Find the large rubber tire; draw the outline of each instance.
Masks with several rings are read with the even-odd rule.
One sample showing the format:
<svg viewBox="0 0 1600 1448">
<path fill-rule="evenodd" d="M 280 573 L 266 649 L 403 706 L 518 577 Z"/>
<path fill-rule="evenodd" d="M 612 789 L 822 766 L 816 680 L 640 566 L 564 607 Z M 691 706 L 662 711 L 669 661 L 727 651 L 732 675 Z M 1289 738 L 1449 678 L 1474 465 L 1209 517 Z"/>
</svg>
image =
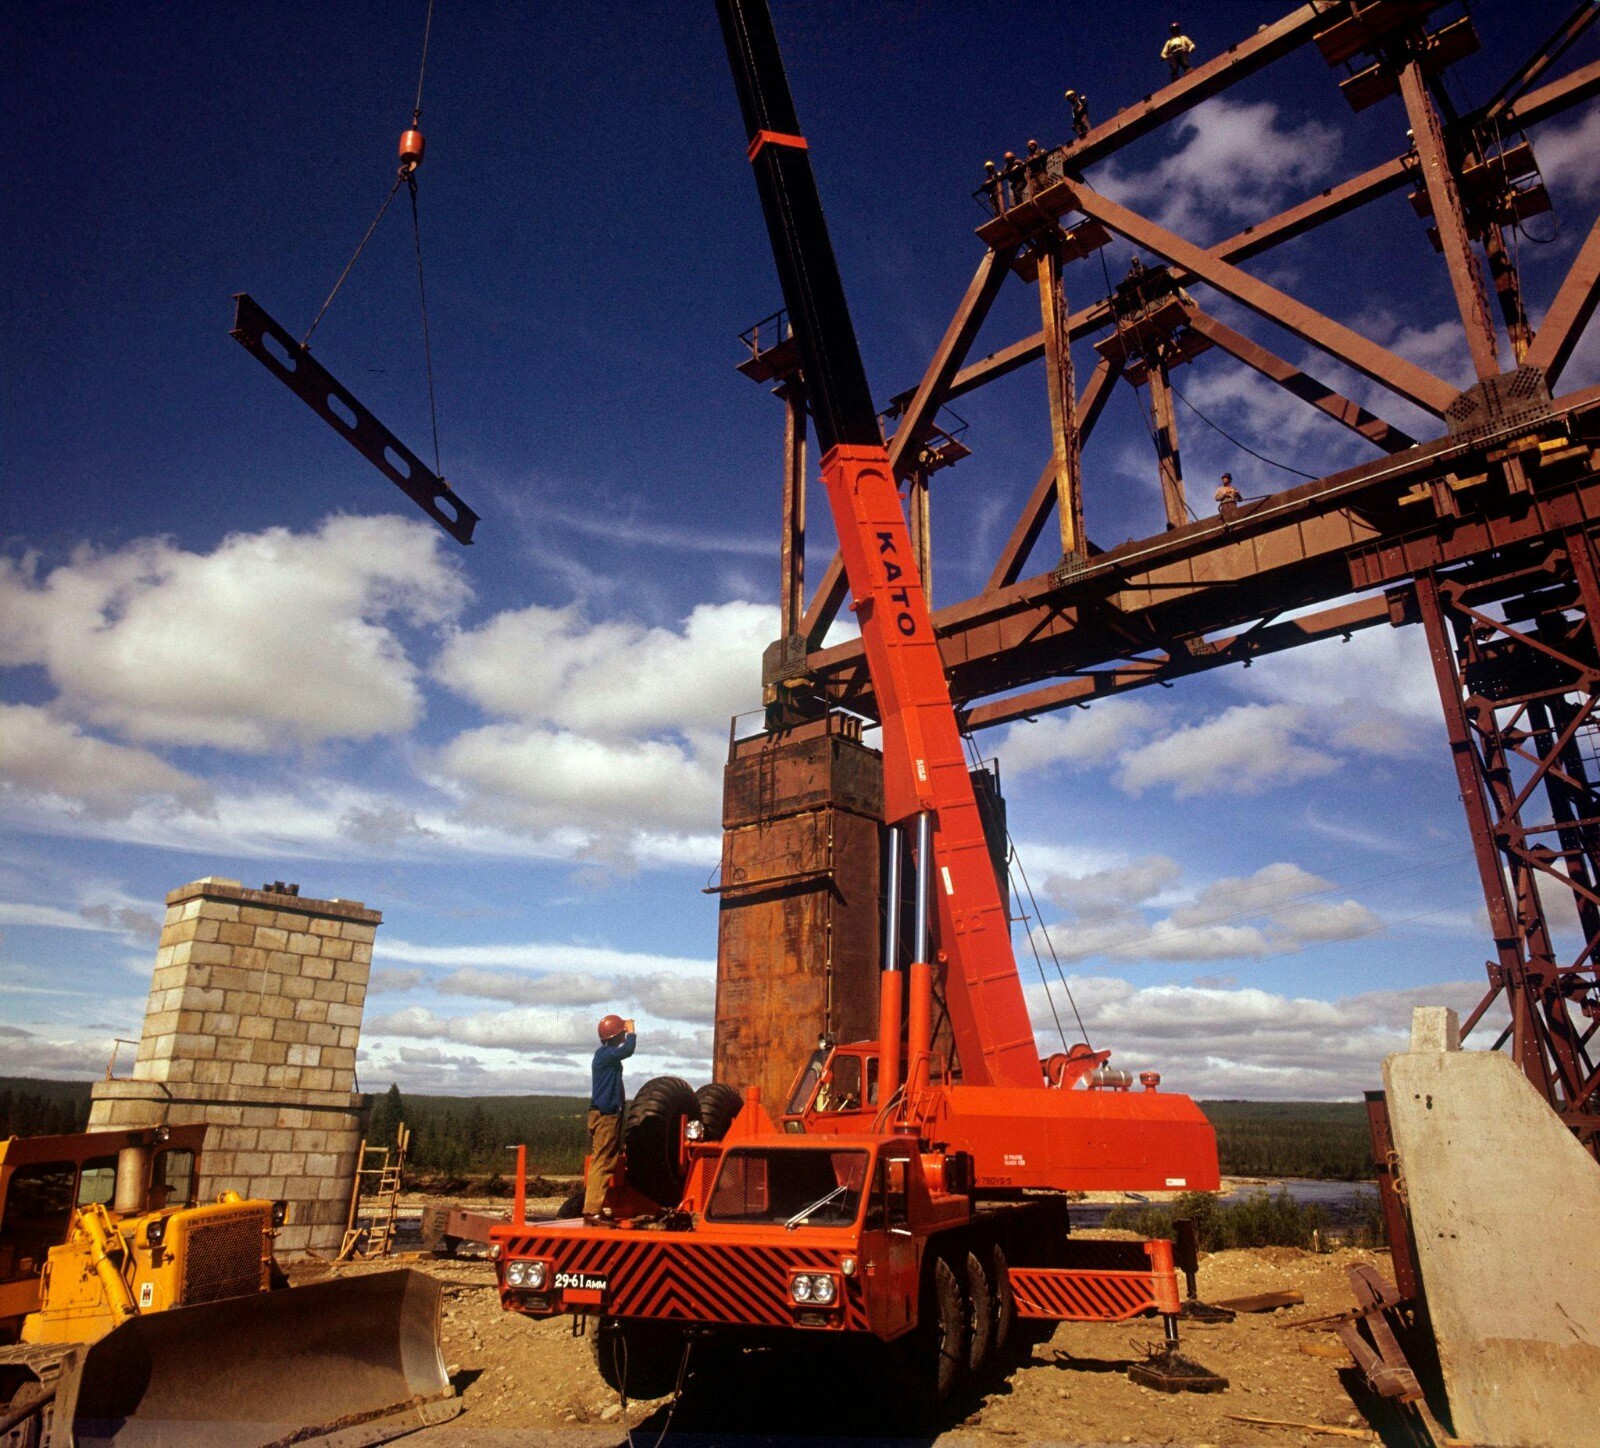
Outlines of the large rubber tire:
<svg viewBox="0 0 1600 1448">
<path fill-rule="evenodd" d="M 966 1362 L 969 1371 L 975 1376 L 984 1372 L 992 1361 L 994 1342 L 994 1290 L 990 1275 L 991 1268 L 985 1260 L 987 1253 L 980 1254 L 981 1250 L 966 1252 L 963 1268 L 968 1337 Z"/>
<path fill-rule="evenodd" d="M 623 1139 L 628 1185 L 664 1207 L 678 1206 L 686 1179 L 679 1149 L 684 1121 L 699 1119 L 699 1107 L 693 1088 L 681 1078 L 661 1077 L 648 1081 L 629 1103 Z"/>
<path fill-rule="evenodd" d="M 567 1219 L 581 1217 L 583 1213 L 586 1193 L 584 1184 L 580 1182 L 564 1199 L 557 1213 L 558 1219 Z"/>
<path fill-rule="evenodd" d="M 906 1348 L 915 1355 L 911 1366 L 923 1398 L 931 1405 L 944 1403 L 950 1399 L 966 1377 L 968 1348 L 967 1305 L 958 1274 L 946 1257 L 935 1257 L 922 1295 L 922 1317 Z"/>
<path fill-rule="evenodd" d="M 710 1083 L 701 1087 L 696 1093 L 703 1130 L 703 1140 L 713 1142 L 721 1140 L 743 1107 L 743 1098 L 736 1088 L 724 1083 Z"/>
<path fill-rule="evenodd" d="M 998 1358 L 1012 1342 L 1016 1323 L 1015 1297 L 1009 1280 L 1007 1259 L 1000 1244 L 994 1244 L 991 1255 L 991 1268 L 994 1287 L 993 1300 L 993 1325 L 992 1329 L 993 1351 Z"/>
<path fill-rule="evenodd" d="M 633 1399 L 656 1399 L 672 1393 L 677 1383 L 685 1342 L 683 1331 L 661 1324 L 603 1317 L 594 1324 L 590 1336 L 591 1350 L 597 1371 L 610 1388 Z"/>
</svg>

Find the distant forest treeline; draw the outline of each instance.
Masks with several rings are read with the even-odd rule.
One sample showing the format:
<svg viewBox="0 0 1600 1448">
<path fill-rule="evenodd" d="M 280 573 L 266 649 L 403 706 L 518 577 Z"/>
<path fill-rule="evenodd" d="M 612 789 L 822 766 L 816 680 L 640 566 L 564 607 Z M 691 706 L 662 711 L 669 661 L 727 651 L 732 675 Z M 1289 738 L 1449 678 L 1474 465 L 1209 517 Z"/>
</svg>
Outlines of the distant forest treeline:
<svg viewBox="0 0 1600 1448">
<path fill-rule="evenodd" d="M 403 1094 L 393 1086 L 375 1098 L 368 1139 L 376 1144 L 392 1141 L 396 1124 L 403 1119 L 411 1130 L 410 1166 L 419 1173 L 449 1176 L 509 1174 L 514 1159 L 508 1147 L 526 1143 L 530 1172 L 570 1176 L 580 1171 L 586 1144 L 584 1122 L 587 1104 L 582 1098 L 550 1096 L 460 1097 Z M 1222 1170 L 1227 1175 L 1362 1180 L 1373 1176 L 1365 1107 L 1359 1103 L 1217 1101 L 1200 1103 L 1217 1131 Z M 0 1078 L 0 1137 L 84 1130 L 88 1109 L 90 1083 Z"/>
</svg>

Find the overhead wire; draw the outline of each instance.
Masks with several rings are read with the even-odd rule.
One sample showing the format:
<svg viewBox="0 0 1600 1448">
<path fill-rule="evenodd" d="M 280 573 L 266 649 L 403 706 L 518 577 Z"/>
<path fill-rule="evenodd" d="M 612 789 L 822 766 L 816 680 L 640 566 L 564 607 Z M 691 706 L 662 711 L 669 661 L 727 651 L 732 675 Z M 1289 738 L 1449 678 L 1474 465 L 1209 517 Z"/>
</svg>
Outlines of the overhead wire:
<svg viewBox="0 0 1600 1448">
<path fill-rule="evenodd" d="M 436 388 L 431 353 L 431 333 L 426 291 L 416 171 L 420 155 L 421 138 L 418 132 L 418 150 L 415 156 L 407 155 L 404 148 L 409 135 L 402 138 L 402 163 L 384 201 L 319 309 L 301 341 L 305 348 L 365 249 L 401 187 L 405 186 L 409 193 L 418 284 L 425 371 L 436 474 L 442 479 L 443 475 L 437 412 Z M 435 0 L 428 0 L 412 120 L 412 130 L 416 131 L 420 122 Z"/>
</svg>

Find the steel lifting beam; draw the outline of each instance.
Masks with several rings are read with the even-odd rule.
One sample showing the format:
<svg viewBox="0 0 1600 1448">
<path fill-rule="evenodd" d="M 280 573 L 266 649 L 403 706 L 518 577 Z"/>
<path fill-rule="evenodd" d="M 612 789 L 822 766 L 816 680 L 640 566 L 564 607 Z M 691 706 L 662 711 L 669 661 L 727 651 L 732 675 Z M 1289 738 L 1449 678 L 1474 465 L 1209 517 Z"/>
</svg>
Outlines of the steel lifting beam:
<svg viewBox="0 0 1600 1448">
<path fill-rule="evenodd" d="M 428 467 L 248 294 L 236 294 L 236 313 L 231 335 L 398 487 L 456 541 L 469 545 L 479 517 L 447 484 Z"/>
</svg>

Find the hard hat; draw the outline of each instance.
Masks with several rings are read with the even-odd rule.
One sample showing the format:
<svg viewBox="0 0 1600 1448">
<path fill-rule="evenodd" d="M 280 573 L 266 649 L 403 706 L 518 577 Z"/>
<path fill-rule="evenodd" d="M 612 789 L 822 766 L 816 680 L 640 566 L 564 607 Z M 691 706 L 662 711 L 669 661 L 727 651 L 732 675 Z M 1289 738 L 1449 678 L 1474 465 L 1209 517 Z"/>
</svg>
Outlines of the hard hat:
<svg viewBox="0 0 1600 1448">
<path fill-rule="evenodd" d="M 1175 33 L 1179 33 L 1181 30 L 1180 22 L 1174 20 L 1170 25 L 1170 30 Z"/>
<path fill-rule="evenodd" d="M 625 1034 L 625 1021 L 616 1014 L 608 1014 L 600 1019 L 597 1029 L 599 1037 L 603 1042 L 608 1041 L 620 1035 Z"/>
<path fill-rule="evenodd" d="M 1065 97 L 1071 98 L 1077 95 L 1076 89 L 1069 89 L 1064 92 Z"/>
</svg>

